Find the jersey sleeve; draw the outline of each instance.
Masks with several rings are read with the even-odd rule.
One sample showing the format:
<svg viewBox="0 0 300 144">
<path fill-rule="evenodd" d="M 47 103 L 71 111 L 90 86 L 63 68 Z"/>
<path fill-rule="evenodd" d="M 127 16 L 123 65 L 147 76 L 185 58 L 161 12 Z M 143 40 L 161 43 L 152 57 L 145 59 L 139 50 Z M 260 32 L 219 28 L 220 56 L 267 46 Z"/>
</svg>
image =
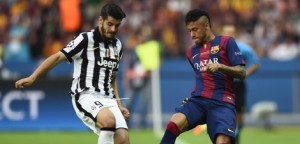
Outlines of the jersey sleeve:
<svg viewBox="0 0 300 144">
<path fill-rule="evenodd" d="M 230 63 L 232 66 L 241 65 L 245 65 L 245 61 L 242 56 L 242 54 L 237 45 L 237 44 L 233 38 L 231 38 L 233 37 L 229 38 L 227 45 L 227 55 L 229 59 Z"/>
<path fill-rule="evenodd" d="M 243 57 L 246 62 L 246 64 L 247 68 L 253 65 L 254 64 L 259 64 L 259 59 L 256 54 L 252 47 L 251 47 L 245 43 L 241 42 L 237 42 L 238 47 L 239 47 Z"/>
<path fill-rule="evenodd" d="M 66 57 L 68 62 L 68 63 L 72 63 L 74 59 L 79 58 L 84 48 L 87 47 L 87 41 L 88 43 L 87 36 L 83 34 L 81 34 L 77 36 L 72 39 L 61 51 Z"/>
<path fill-rule="evenodd" d="M 192 47 L 188 49 L 186 53 L 186 57 L 188 61 L 195 72 L 195 69 L 192 63 Z"/>
</svg>

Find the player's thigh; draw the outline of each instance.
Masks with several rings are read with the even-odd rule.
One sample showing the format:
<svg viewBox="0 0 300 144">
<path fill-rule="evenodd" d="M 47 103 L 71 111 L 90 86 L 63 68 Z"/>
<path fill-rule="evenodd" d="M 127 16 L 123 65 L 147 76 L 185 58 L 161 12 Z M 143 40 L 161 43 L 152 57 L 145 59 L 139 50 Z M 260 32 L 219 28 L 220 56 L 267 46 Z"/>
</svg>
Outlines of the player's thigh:
<svg viewBox="0 0 300 144">
<path fill-rule="evenodd" d="M 187 128 L 187 130 L 191 129 L 195 127 L 200 124 L 204 124 L 205 123 L 206 115 L 205 108 L 204 110 L 205 105 L 203 102 L 202 98 L 189 98 L 189 99 L 186 103 L 181 105 L 175 109 L 176 113 L 174 116 L 174 118 L 172 116 L 172 120 L 175 119 L 175 118 L 180 122 L 182 122 L 179 124 L 182 124 L 182 128 Z"/>
<path fill-rule="evenodd" d="M 109 109 L 110 108 L 105 107 L 101 109 L 100 109 L 96 117 L 96 123 L 97 127 L 103 128 L 104 127 L 114 127 L 112 128 L 116 127 L 116 120 L 113 114 Z"/>
<path fill-rule="evenodd" d="M 123 129 L 127 130 L 128 128 L 126 121 L 121 111 L 117 105 L 117 104 L 116 102 L 115 106 L 109 107 L 109 109 L 113 115 L 115 119 L 116 127 L 116 129 Z"/>
<path fill-rule="evenodd" d="M 89 125 L 93 125 L 92 124 L 91 122 L 86 123 L 87 121 L 87 117 L 95 122 L 95 123 L 98 128 L 105 127 L 114 127 L 115 125 L 115 119 L 113 114 L 109 109 L 109 107 L 116 106 L 117 106 L 116 100 L 112 99 L 102 98 L 92 93 L 86 92 L 84 92 L 78 96 L 75 96 L 74 107 L 77 114 L 83 121 L 84 122 Z M 82 117 L 82 113 L 84 114 Z"/>
<path fill-rule="evenodd" d="M 231 143 L 231 138 L 229 136 L 222 134 L 218 134 L 216 137 L 216 142 L 214 143 L 219 144 L 233 144 L 235 143 Z"/>
<path fill-rule="evenodd" d="M 216 136 L 222 134 L 220 135 L 225 135 L 229 137 L 233 141 L 235 140 L 235 136 L 236 116 L 236 111 L 234 105 L 227 103 L 219 101 L 212 101 L 211 105 L 208 111 L 207 118 L 207 125 L 208 133 L 212 141 L 214 141 L 216 140 Z"/>
<path fill-rule="evenodd" d="M 73 107 L 75 111 L 77 116 L 82 120 L 82 122 L 95 132 L 97 134 L 99 134 L 100 130 L 100 127 L 97 127 L 96 124 L 96 118 L 99 111 L 104 107 L 101 102 L 100 104 L 97 98 L 96 100 L 94 97 L 87 94 L 81 94 L 72 97 L 72 101 Z"/>
</svg>

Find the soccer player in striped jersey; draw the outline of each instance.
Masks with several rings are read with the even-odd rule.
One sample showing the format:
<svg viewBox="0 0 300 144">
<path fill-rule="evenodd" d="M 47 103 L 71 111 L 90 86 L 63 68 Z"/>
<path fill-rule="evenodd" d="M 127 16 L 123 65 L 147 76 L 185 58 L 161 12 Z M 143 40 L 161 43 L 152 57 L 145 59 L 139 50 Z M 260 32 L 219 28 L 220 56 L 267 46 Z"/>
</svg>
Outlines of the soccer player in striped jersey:
<svg viewBox="0 0 300 144">
<path fill-rule="evenodd" d="M 88 32 L 81 33 L 71 41 L 59 52 L 47 58 L 29 77 L 16 81 L 16 88 L 23 88 L 30 85 L 42 74 L 47 72 L 59 63 L 63 61 L 70 63 L 74 62 L 74 67 L 73 80 L 70 93 L 72 97 L 73 106 L 78 117 L 90 128 L 97 134 L 99 135 L 98 144 L 129 144 L 128 128 L 125 119 L 129 117 L 130 114 L 128 110 L 121 104 L 118 92 L 117 81 L 117 73 L 119 66 L 119 62 L 122 57 L 122 46 L 120 40 L 115 37 L 115 36 L 122 21 L 126 16 L 120 7 L 113 3 L 108 3 L 102 7 L 99 19 L 98 18 L 99 25 L 94 29 Z"/>
<path fill-rule="evenodd" d="M 186 26 L 195 44 L 187 52 L 187 58 L 193 69 L 195 76 L 195 85 L 190 97 L 186 102 L 175 109 L 176 113 L 171 118 L 166 128 L 165 133 L 161 141 L 161 144 L 174 144 L 178 136 L 182 133 L 193 128 L 198 125 L 207 124 L 207 131 L 211 140 L 215 144 L 235 144 L 235 136 L 236 116 L 235 101 L 234 78 L 244 79 L 246 75 L 245 68 L 244 69 L 245 63 L 234 39 L 228 36 L 215 36 L 211 30 L 211 22 L 208 13 L 199 9 L 195 9 L 188 12 L 185 18 Z"/>
</svg>

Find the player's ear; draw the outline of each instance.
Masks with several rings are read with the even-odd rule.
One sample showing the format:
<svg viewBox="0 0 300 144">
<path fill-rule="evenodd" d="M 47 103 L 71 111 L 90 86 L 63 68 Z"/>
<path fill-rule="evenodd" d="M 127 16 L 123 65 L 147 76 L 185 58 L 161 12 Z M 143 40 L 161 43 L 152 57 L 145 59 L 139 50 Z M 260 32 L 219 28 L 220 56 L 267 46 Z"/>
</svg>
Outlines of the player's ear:
<svg viewBox="0 0 300 144">
<path fill-rule="evenodd" d="M 98 21 L 100 26 L 102 26 L 104 21 L 102 17 L 103 16 L 99 16 Z"/>
<path fill-rule="evenodd" d="M 209 22 L 206 22 L 205 25 L 205 29 L 208 30 L 209 30 L 210 26 Z"/>
</svg>

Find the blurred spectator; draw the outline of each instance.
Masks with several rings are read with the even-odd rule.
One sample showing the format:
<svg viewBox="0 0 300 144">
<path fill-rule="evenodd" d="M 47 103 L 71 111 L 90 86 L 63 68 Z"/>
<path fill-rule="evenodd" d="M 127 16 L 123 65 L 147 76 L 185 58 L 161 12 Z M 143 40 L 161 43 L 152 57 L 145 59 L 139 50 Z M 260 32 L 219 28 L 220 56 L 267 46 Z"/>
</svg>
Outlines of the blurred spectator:
<svg viewBox="0 0 300 144">
<path fill-rule="evenodd" d="M 59 5 L 60 15 L 61 15 L 60 20 L 62 28 L 63 31 L 68 32 L 76 32 L 80 30 L 81 22 L 80 2 L 80 0 L 61 0 L 59 1 Z"/>
<path fill-rule="evenodd" d="M 58 37 L 56 37 L 53 35 L 50 34 L 46 36 L 45 40 L 45 44 L 43 50 L 43 56 L 45 57 L 49 57 L 51 55 L 56 53 L 62 49 L 63 45 Z"/>
<path fill-rule="evenodd" d="M 243 39 L 255 47 L 260 57 L 269 58 L 274 59 L 274 53 L 278 47 L 286 46 L 287 42 L 285 36 L 292 37 L 295 50 L 299 50 L 300 22 L 300 15 L 299 0 L 212 0 L 208 1 L 202 0 L 164 0 L 166 1 L 154 0 L 149 1 L 143 0 L 129 0 L 123 1 L 116 1 L 124 10 L 128 15 L 126 22 L 121 25 L 123 27 L 117 35 L 125 44 L 130 35 L 143 28 L 144 23 L 151 26 L 154 38 L 160 42 L 162 47 L 163 56 L 167 58 L 178 57 L 184 57 L 185 52 L 187 47 L 191 45 L 187 36 L 187 32 L 183 25 L 183 21 L 184 15 L 188 9 L 195 8 L 199 8 L 208 11 L 214 21 L 212 24 L 215 33 L 221 33 L 222 25 L 229 24 L 239 27 L 243 34 Z M 13 0 L 0 0 L 0 43 L 3 47 L 3 57 L 5 61 L 9 60 L 13 55 L 21 55 L 14 60 L 18 61 L 29 60 L 38 60 L 49 54 L 58 49 L 59 43 L 64 44 L 72 39 L 79 31 L 83 31 L 94 28 L 97 24 L 93 18 L 99 14 L 99 6 L 113 0 Z M 48 44 L 55 40 L 54 48 Z M 295 53 L 295 57 L 299 57 L 299 54 Z"/>
<path fill-rule="evenodd" d="M 126 50 L 124 54 L 124 77 L 123 81 L 126 93 L 125 97 L 128 98 L 126 105 L 125 105 L 131 113 L 136 113 L 132 111 L 134 107 L 138 104 L 137 112 L 139 117 L 139 122 L 133 125 L 132 117 L 128 119 L 128 125 L 134 127 L 146 128 L 147 124 L 147 114 L 149 113 L 148 109 L 151 107 L 149 102 L 151 97 L 150 86 L 150 72 L 145 68 L 140 59 L 137 53 L 136 49 L 139 45 L 147 42 L 152 39 L 152 33 L 151 29 L 148 24 L 144 24 L 142 29 L 139 30 L 135 33 L 129 36 L 126 45 Z M 139 102 L 136 101 L 139 100 Z"/>
<path fill-rule="evenodd" d="M 298 38 L 294 35 L 288 35 L 284 37 L 284 41 L 281 43 L 280 43 L 273 48 L 269 50 L 268 55 L 270 58 L 271 59 L 281 61 L 285 61 L 294 59 L 299 56 L 300 52 L 300 49 L 298 44 L 297 41 Z"/>
<path fill-rule="evenodd" d="M 4 46 L 0 45 L 0 77 L 2 77 L 3 61 L 2 63 L 2 61 L 3 57 L 2 59 L 3 55 L 3 51 L 2 53 L 3 47 Z"/>
<path fill-rule="evenodd" d="M 259 60 L 253 48 L 249 45 L 240 39 L 236 32 L 237 31 L 235 26 L 233 25 L 224 25 L 222 29 L 222 34 L 224 35 L 228 35 L 235 38 L 236 40 L 237 45 L 239 48 L 246 63 L 245 70 L 246 68 L 246 77 L 250 76 L 251 75 L 256 72 L 259 68 L 260 67 Z M 236 139 L 236 144 L 240 143 L 240 133 L 244 126 L 244 113 L 246 112 L 247 102 L 247 98 L 246 94 L 247 92 L 246 79 L 244 80 L 234 79 L 235 88 L 236 100 L 235 98 L 236 106 L 237 124 L 235 133 Z"/>
<path fill-rule="evenodd" d="M 30 28 L 30 32 L 29 41 L 31 49 L 32 56 L 34 59 L 38 59 L 43 58 L 43 50 L 47 36 L 51 34 L 51 35 L 55 35 L 55 36 L 63 34 L 63 32 L 61 32 L 61 28 L 59 22 L 60 15 L 58 10 L 56 1 L 52 0 L 40 0 L 35 3 L 32 3 L 31 10 L 31 16 L 32 22 Z"/>
<path fill-rule="evenodd" d="M 7 43 L 4 47 L 4 62 L 13 62 L 11 61 L 18 62 L 25 62 L 30 60 L 30 50 L 28 45 L 28 41 L 26 39 L 28 36 L 29 19 L 28 19 L 27 15 L 20 12 L 15 12 L 18 10 L 12 10 L 11 26 L 10 27 L 8 33 L 9 33 L 9 37 Z"/>
</svg>

